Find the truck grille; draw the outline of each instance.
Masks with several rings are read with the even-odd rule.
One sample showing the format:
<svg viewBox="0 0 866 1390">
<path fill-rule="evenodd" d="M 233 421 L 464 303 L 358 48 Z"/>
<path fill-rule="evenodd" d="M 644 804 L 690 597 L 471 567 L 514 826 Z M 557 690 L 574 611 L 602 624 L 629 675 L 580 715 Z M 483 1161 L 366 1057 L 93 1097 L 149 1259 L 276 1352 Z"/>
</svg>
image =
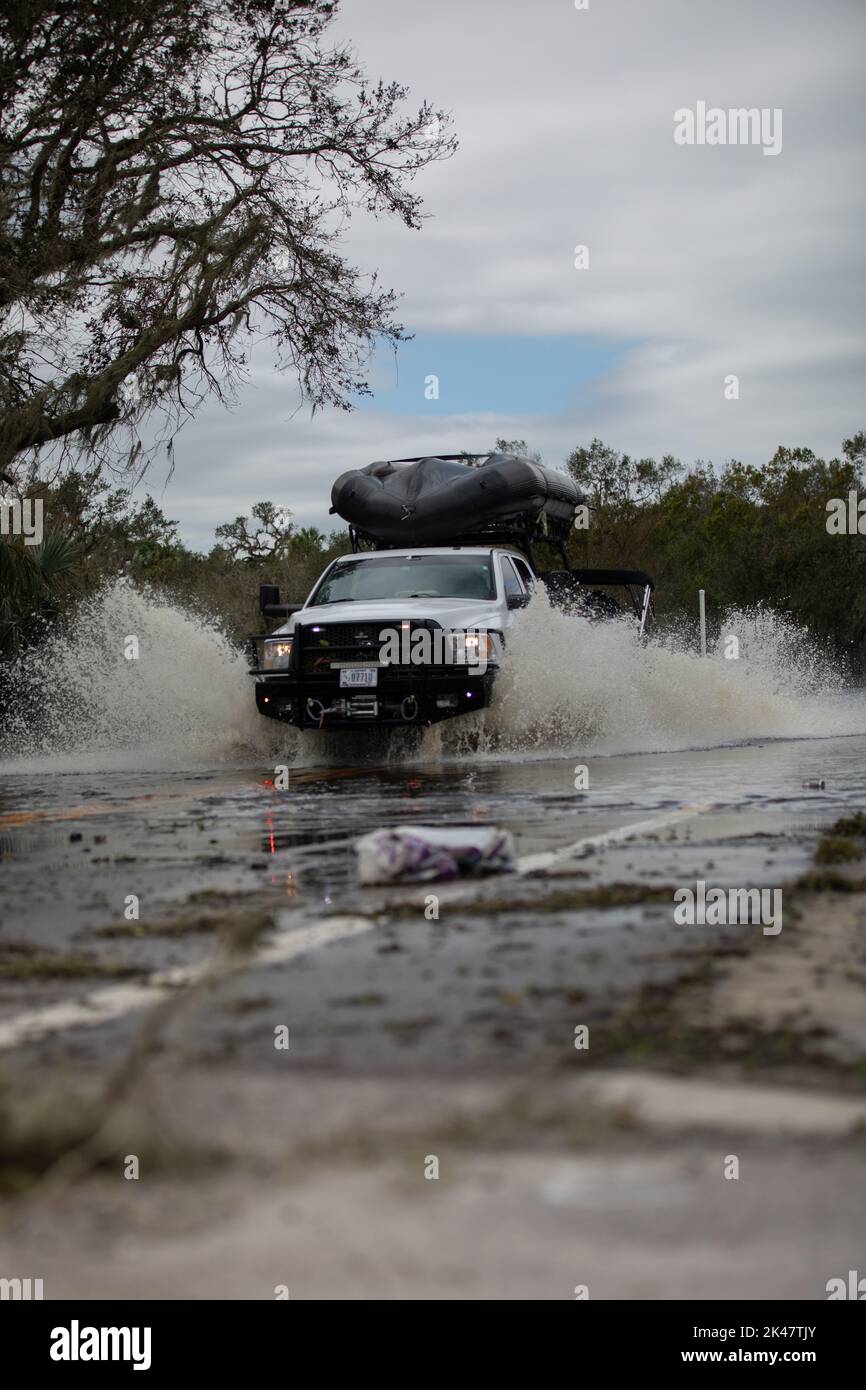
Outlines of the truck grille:
<svg viewBox="0 0 866 1390">
<path fill-rule="evenodd" d="M 308 675 L 328 675 L 334 663 L 365 664 L 378 661 L 381 645 L 380 633 L 386 629 L 401 630 L 401 620 L 397 618 L 383 618 L 373 623 L 354 624 L 340 623 L 302 625 L 300 629 L 300 664 L 302 673 Z M 424 628 L 432 625 L 425 622 L 411 624 L 410 633 L 419 627 Z"/>
</svg>

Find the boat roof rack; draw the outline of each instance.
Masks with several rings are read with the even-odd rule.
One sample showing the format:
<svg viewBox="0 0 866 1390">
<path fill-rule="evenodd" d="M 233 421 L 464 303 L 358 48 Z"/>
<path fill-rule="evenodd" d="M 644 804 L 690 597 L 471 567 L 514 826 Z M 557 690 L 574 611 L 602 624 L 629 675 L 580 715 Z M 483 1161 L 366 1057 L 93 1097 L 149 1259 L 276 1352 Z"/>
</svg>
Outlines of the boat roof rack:
<svg viewBox="0 0 866 1390">
<path fill-rule="evenodd" d="M 418 548 L 457 548 L 469 546 L 511 545 L 523 552 L 535 568 L 535 561 L 532 550 L 533 544 L 546 542 L 559 552 L 567 568 L 568 562 L 565 546 L 571 527 L 570 523 L 558 525 L 548 519 L 546 527 L 538 524 L 534 514 L 529 514 L 526 524 L 522 526 L 514 520 L 489 523 L 487 527 L 459 533 L 437 542 L 418 543 Z M 413 542 L 387 542 L 350 524 L 348 529 L 353 553 L 357 553 L 364 543 L 378 551 L 407 548 Z"/>
<path fill-rule="evenodd" d="M 491 449 L 480 453 L 474 453 L 463 450 L 459 453 L 445 454 L 437 453 L 398 459 L 376 460 L 375 463 L 407 463 L 420 462 L 427 458 L 435 458 L 447 461 L 464 461 L 472 459 L 479 459 L 491 457 L 499 451 Z M 524 457 L 522 454 L 516 457 Z"/>
</svg>

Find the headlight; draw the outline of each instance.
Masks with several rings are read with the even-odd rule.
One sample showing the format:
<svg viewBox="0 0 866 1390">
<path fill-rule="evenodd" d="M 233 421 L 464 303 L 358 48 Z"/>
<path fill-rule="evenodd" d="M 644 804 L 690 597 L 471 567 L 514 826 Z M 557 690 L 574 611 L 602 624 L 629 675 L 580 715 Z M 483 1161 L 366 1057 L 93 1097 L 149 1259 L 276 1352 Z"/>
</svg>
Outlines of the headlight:
<svg viewBox="0 0 866 1390">
<path fill-rule="evenodd" d="M 261 670 L 283 670 L 288 668 L 292 647 L 292 637 L 280 637 L 263 639 L 261 653 Z"/>
<path fill-rule="evenodd" d="M 454 659 L 456 663 L 472 666 L 485 666 L 496 659 L 496 651 L 492 636 L 485 632 L 473 632 L 457 632 L 453 634 L 454 646 Z"/>
</svg>

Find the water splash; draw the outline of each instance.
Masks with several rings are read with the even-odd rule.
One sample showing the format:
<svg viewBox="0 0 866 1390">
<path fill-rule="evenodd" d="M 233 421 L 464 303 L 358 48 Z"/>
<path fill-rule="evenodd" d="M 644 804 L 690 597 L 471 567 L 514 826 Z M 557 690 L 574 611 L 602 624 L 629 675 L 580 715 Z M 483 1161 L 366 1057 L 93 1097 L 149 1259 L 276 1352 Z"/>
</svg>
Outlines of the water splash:
<svg viewBox="0 0 866 1390">
<path fill-rule="evenodd" d="M 119 579 L 82 603 L 65 629 L 25 654 L 3 677 L 3 753 L 20 762 L 48 758 L 57 770 L 117 767 L 170 768 L 225 761 L 252 751 L 262 753 L 268 748 L 268 724 L 256 712 L 245 657 L 217 627 L 156 594 Z M 138 641 L 138 659 L 126 657 L 130 636 Z"/>
<path fill-rule="evenodd" d="M 847 691 L 843 675 L 807 634 L 791 620 L 763 609 L 726 613 L 717 646 L 704 659 L 694 651 L 693 640 L 676 635 L 641 646 L 632 620 L 589 625 L 564 614 L 539 594 L 512 629 L 494 703 L 475 732 L 461 727 L 459 721 L 442 729 L 443 751 L 457 752 L 473 741 L 481 752 L 531 753 L 566 749 L 602 752 L 648 752 L 703 747 L 760 738 L 793 738 L 866 732 L 866 702 Z M 726 659 L 725 650 L 734 651 L 729 636 L 738 638 L 739 657 Z"/>
<path fill-rule="evenodd" d="M 793 738 L 866 732 L 866 700 L 846 695 L 842 677 L 793 622 L 767 612 L 727 614 L 721 633 L 739 637 L 740 659 L 726 660 L 721 647 L 703 660 L 677 639 L 641 647 L 630 622 L 588 625 L 562 614 L 539 594 L 512 630 L 505 664 L 497 682 L 494 707 L 481 714 L 419 731 L 305 735 L 261 717 L 256 710 L 245 655 L 214 625 L 161 596 L 121 580 L 84 602 L 67 628 L 3 673 L 3 767 L 24 772 L 46 760 L 54 770 L 170 769 L 280 758 L 294 765 L 445 760 L 473 751 L 489 756 L 536 756 L 546 751 L 647 752 L 709 746 L 764 737 Z M 124 656 L 126 637 L 138 638 L 138 660 Z"/>
</svg>

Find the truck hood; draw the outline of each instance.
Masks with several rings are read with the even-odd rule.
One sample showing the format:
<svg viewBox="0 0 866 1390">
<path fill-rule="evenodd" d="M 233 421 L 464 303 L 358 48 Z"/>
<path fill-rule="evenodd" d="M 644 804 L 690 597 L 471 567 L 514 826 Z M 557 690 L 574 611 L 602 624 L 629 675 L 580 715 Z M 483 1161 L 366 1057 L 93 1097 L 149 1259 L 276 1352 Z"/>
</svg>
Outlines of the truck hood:
<svg viewBox="0 0 866 1390">
<path fill-rule="evenodd" d="M 291 634 L 297 624 L 368 623 L 382 622 L 384 628 L 395 621 L 432 619 L 446 629 L 461 629 L 476 628 L 498 630 L 501 626 L 500 608 L 495 601 L 481 602 L 473 600 L 427 598 L 423 599 L 401 599 L 364 602 L 355 601 L 303 608 L 285 624 L 276 630 L 278 634 Z"/>
</svg>

